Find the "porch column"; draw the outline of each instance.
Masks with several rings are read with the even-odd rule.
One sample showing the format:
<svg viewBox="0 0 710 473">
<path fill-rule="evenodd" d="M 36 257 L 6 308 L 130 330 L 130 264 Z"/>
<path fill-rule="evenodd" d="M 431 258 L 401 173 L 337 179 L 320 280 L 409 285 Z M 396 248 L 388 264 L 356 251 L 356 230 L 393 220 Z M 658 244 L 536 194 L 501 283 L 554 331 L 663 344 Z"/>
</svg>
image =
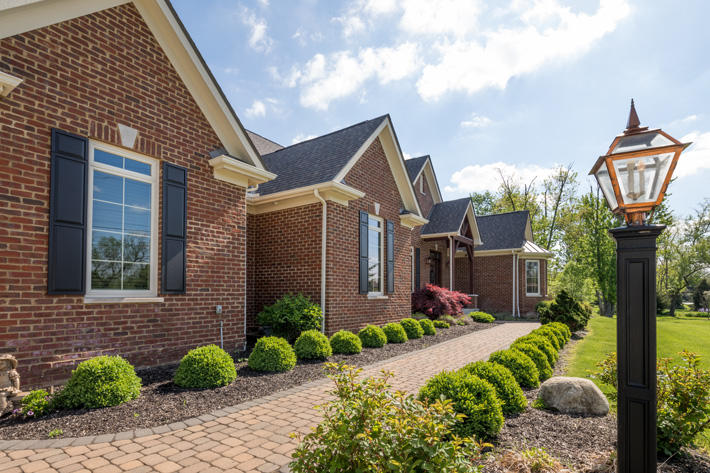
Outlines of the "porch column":
<svg viewBox="0 0 710 473">
<path fill-rule="evenodd" d="M 469 259 L 469 279 L 468 290 L 469 294 L 473 294 L 474 292 L 474 248 L 470 245 L 466 245 L 467 254 Z"/>
<path fill-rule="evenodd" d="M 449 237 L 450 259 L 450 290 L 455 290 L 454 277 L 455 279 L 455 255 L 457 243 L 453 237 Z"/>
</svg>

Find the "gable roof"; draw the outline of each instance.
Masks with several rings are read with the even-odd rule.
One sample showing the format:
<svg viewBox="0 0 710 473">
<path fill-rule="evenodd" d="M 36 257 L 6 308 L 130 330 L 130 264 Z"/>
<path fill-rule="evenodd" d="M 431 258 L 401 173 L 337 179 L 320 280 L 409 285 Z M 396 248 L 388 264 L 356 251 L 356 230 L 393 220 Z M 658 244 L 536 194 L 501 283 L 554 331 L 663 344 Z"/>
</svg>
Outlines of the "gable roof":
<svg viewBox="0 0 710 473">
<path fill-rule="evenodd" d="M 442 202 L 434 205 L 428 217 L 429 223 L 423 226 L 421 236 L 427 235 L 447 233 L 455 233 L 459 231 L 467 212 L 467 209 L 472 205 L 470 197 Z"/>
<path fill-rule="evenodd" d="M 476 251 L 481 251 L 511 249 L 520 249 L 524 247 L 526 241 L 531 241 L 532 237 L 529 233 L 529 211 L 516 211 L 511 212 L 477 217 L 477 222 L 483 245 L 477 248 Z"/>
<path fill-rule="evenodd" d="M 246 130 L 247 133 L 252 142 L 255 146 L 260 155 L 264 155 L 284 148 L 283 146 L 256 133 L 250 130 Z"/>
<path fill-rule="evenodd" d="M 168 0 L 131 0 L 142 17 L 225 148 L 230 155 L 261 170 L 265 169 L 258 152 L 248 136 L 239 119 L 172 6 Z M 128 0 L 4 0 L 0 4 L 0 39 L 12 36 L 128 3 Z"/>
<path fill-rule="evenodd" d="M 435 204 L 443 202 L 443 200 L 431 158 L 428 154 L 423 156 L 409 159 L 405 161 L 410 181 L 413 185 L 421 174 L 426 178 Z"/>
<path fill-rule="evenodd" d="M 277 174 L 277 178 L 259 187 L 259 195 L 265 195 L 317 184 L 332 181 L 388 116 L 381 116 L 330 133 L 283 148 L 262 156 L 262 160 L 269 171 Z"/>
<path fill-rule="evenodd" d="M 430 158 L 428 154 L 420 157 L 411 158 L 406 160 L 405 163 L 410 180 L 413 183 L 423 168 L 427 160 Z"/>
</svg>

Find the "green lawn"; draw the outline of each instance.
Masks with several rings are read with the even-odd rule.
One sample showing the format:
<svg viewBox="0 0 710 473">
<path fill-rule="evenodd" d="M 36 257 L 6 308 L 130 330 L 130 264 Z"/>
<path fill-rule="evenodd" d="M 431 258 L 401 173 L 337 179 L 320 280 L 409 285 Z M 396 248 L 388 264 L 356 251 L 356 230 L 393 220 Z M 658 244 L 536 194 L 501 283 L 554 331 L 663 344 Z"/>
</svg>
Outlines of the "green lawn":
<svg viewBox="0 0 710 473">
<path fill-rule="evenodd" d="M 678 353 L 684 349 L 699 354 L 701 358 L 701 364 L 705 369 L 710 369 L 710 319 L 704 318 L 685 317 L 681 315 L 674 318 L 665 316 L 657 318 L 657 357 L 679 358 Z M 594 316 L 590 321 L 588 326 L 589 334 L 579 343 L 575 346 L 570 358 L 567 371 L 568 376 L 589 378 L 590 373 L 597 370 L 596 363 L 604 358 L 608 352 L 616 351 L 616 318 Z M 701 441 L 705 450 L 710 450 L 710 432 L 706 431 Z M 604 392 L 608 388 L 600 385 Z"/>
</svg>

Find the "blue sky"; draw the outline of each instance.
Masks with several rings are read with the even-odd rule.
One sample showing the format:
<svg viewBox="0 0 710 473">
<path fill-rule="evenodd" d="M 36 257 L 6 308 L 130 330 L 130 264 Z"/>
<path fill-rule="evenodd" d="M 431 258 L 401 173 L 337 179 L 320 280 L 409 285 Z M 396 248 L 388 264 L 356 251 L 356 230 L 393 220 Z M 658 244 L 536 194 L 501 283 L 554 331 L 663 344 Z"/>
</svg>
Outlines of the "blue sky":
<svg viewBox="0 0 710 473">
<path fill-rule="evenodd" d="M 702 198 L 710 197 L 710 55 L 709 1 L 701 0 L 666 1 L 660 0 L 421 0 L 279 1 L 173 0 L 174 6 L 245 126 L 285 146 L 389 112 L 406 156 L 431 155 L 445 199 L 497 187 L 498 167 L 526 182 L 537 176 L 537 183 L 557 164 L 573 163 L 584 189 L 591 183 L 586 175 L 597 156 L 605 152 L 613 137 L 625 128 L 630 98 L 634 96 L 643 126 L 660 127 L 677 138 L 696 143 L 682 155 L 671 190 L 670 206 L 680 215 L 688 214 Z"/>
</svg>

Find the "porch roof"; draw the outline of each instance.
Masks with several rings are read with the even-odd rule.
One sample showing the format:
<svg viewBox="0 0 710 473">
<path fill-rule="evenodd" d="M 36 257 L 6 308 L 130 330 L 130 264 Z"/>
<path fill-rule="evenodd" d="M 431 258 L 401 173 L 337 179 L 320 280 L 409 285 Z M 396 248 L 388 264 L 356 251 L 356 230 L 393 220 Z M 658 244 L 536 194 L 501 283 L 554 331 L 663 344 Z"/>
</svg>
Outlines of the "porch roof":
<svg viewBox="0 0 710 473">
<path fill-rule="evenodd" d="M 468 208 L 471 204 L 471 199 L 467 197 L 465 198 L 442 202 L 434 205 L 428 218 L 429 222 L 422 229 L 422 236 L 429 235 L 451 233 L 455 233 L 459 231 L 466 215 Z"/>
</svg>

